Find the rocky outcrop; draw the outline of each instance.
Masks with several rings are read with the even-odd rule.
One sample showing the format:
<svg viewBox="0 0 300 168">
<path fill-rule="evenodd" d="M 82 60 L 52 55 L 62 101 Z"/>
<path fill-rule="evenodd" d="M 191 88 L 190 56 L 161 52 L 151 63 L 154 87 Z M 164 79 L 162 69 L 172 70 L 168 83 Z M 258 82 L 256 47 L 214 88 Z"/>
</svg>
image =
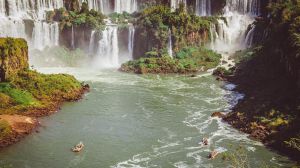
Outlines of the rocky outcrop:
<svg viewBox="0 0 300 168">
<path fill-rule="evenodd" d="M 21 70 L 27 69 L 29 67 L 28 60 L 28 47 L 26 42 L 24 39 L 4 38 L 0 38 L 0 82 L 7 81 L 9 77 L 13 75 L 18 73 Z"/>
</svg>

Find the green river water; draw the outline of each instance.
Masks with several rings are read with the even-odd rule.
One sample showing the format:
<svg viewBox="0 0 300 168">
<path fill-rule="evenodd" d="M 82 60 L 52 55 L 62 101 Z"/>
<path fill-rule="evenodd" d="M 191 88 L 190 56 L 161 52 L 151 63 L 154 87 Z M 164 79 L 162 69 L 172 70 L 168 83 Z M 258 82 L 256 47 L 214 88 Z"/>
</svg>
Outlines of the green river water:
<svg viewBox="0 0 300 168">
<path fill-rule="evenodd" d="M 80 80 L 90 83 L 91 89 L 80 102 L 65 103 L 58 113 L 41 119 L 40 133 L 33 133 L 18 143 L 0 151 L 0 164 L 7 164 L 17 168 L 97 168 L 122 167 L 131 168 L 150 167 L 167 168 L 178 167 L 182 168 L 205 167 L 225 167 L 229 165 L 222 160 L 221 156 L 214 160 L 207 159 L 209 152 L 214 149 L 220 152 L 233 151 L 240 145 L 244 148 L 247 154 L 249 164 L 254 168 L 263 166 L 265 164 L 271 167 L 290 167 L 292 163 L 288 159 L 273 152 L 264 147 L 261 143 L 250 140 L 245 134 L 239 132 L 216 118 L 210 118 L 211 114 L 216 111 L 227 111 L 242 95 L 223 89 L 224 84 L 217 81 L 209 74 L 204 74 L 195 78 L 180 76 L 138 75 L 121 73 L 115 70 L 100 71 L 75 68 L 52 68 L 48 69 L 40 69 L 41 72 L 49 73 L 66 72 L 74 75 Z M 85 144 L 85 148 L 81 153 L 75 154 L 69 149 L 80 141 Z M 203 137 L 209 137 L 210 143 L 206 148 L 198 144 Z M 231 88 L 231 84 L 226 87 Z"/>
</svg>

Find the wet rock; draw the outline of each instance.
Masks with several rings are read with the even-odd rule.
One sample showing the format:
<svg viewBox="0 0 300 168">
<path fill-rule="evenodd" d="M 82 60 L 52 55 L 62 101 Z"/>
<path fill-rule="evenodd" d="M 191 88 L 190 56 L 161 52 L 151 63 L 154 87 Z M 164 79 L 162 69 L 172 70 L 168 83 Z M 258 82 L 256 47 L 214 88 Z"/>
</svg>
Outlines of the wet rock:
<svg viewBox="0 0 300 168">
<path fill-rule="evenodd" d="M 222 60 L 222 64 L 227 64 L 228 62 L 224 60 Z"/>
<path fill-rule="evenodd" d="M 215 112 L 210 116 L 213 117 L 224 118 L 225 116 L 226 115 L 221 112 Z"/>
</svg>

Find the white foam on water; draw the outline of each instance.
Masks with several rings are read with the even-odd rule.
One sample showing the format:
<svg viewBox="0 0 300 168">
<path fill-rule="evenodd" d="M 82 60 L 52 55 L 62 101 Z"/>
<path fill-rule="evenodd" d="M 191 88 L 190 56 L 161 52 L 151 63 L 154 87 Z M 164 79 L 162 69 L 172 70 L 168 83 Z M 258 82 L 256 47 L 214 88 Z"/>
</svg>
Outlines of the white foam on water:
<svg viewBox="0 0 300 168">
<path fill-rule="evenodd" d="M 175 163 L 174 162 L 174 166 L 178 168 L 189 168 L 189 167 L 188 163 L 187 165 L 185 161 L 180 161 Z"/>
<path fill-rule="evenodd" d="M 246 150 L 253 152 L 257 151 L 256 150 L 256 148 L 251 146 L 250 146 L 246 148 L 248 149 Z"/>
</svg>

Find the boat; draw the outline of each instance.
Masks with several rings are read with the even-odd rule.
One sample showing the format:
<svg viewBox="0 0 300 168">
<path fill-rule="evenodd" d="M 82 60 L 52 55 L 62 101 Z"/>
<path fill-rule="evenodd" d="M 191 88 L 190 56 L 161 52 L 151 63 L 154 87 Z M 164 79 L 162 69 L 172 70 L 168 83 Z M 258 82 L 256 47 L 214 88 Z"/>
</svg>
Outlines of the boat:
<svg viewBox="0 0 300 168">
<path fill-rule="evenodd" d="M 73 147 L 72 150 L 74 152 L 79 152 L 84 148 L 84 144 L 81 142 L 80 143 Z"/>
<path fill-rule="evenodd" d="M 206 147 L 208 144 L 209 143 L 207 138 L 203 138 L 202 141 L 202 145 L 203 143 Z"/>
<path fill-rule="evenodd" d="M 218 152 L 214 150 L 214 151 L 211 152 L 208 157 L 210 158 L 208 159 L 215 159 L 215 158 L 219 153 Z"/>
</svg>

